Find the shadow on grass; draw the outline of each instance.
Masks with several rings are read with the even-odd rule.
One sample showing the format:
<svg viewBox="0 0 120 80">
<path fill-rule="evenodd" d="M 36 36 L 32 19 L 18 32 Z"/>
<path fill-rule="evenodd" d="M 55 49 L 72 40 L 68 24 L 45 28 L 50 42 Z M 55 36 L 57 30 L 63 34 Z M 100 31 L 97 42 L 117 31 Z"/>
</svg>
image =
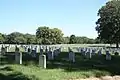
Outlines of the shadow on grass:
<svg viewBox="0 0 120 80">
<path fill-rule="evenodd" d="M 34 76 L 31 76 L 29 79 L 28 76 L 26 76 L 21 73 L 16 72 L 8 75 L 5 75 L 0 73 L 0 80 L 40 80 Z"/>
<path fill-rule="evenodd" d="M 28 76 L 21 74 L 23 73 L 17 72 L 16 72 L 12 69 L 10 68 L 12 67 L 6 66 L 7 67 L 0 68 L 0 71 L 4 71 L 2 72 L 0 72 L 0 80 L 40 80 L 33 75 Z M 11 72 L 13 73 L 8 73 Z"/>
<path fill-rule="evenodd" d="M 95 75 L 98 77 L 98 76 L 102 76 L 106 74 L 105 72 L 104 74 L 105 71 L 110 73 L 110 75 L 120 75 L 120 69 L 119 71 L 120 63 L 120 56 L 112 56 L 112 60 L 109 61 L 105 60 L 105 55 L 97 56 L 99 55 L 94 55 L 91 59 L 87 59 L 80 54 L 81 53 L 76 53 L 75 60 L 76 58 L 76 62 L 74 63 L 73 63 L 69 61 L 68 60 L 68 54 L 67 52 L 63 52 L 59 54 L 60 55 L 54 58 L 56 59 L 52 60 L 47 60 L 47 69 L 57 69 L 59 68 L 64 69 L 65 72 L 71 72 L 84 71 L 88 72 L 86 71 L 94 71 Z M 23 65 L 33 65 L 38 66 L 38 54 L 36 58 L 33 58 L 30 54 L 24 53 L 23 54 Z M 8 62 L 4 64 L 13 64 L 15 60 L 14 58 L 14 56 L 15 58 L 14 53 L 9 53 L 5 55 L 6 60 L 4 61 Z M 101 72 L 98 72 L 93 70 L 97 70 L 101 71 Z M 103 71 L 103 73 L 101 73 L 102 71 Z M 9 68 L 8 69 L 9 71 Z"/>
<path fill-rule="evenodd" d="M 12 71 L 14 70 L 10 67 L 6 67 L 8 66 L 1 68 L 0 69 L 0 70 L 5 71 Z"/>
<path fill-rule="evenodd" d="M 76 62 L 74 63 L 67 61 L 68 54 L 66 53 L 61 53 L 58 58 L 57 56 L 56 59 L 53 61 L 49 61 L 48 65 L 47 63 L 47 68 L 50 69 L 59 68 L 64 69 L 65 72 L 84 71 L 92 71 L 97 70 L 105 72 L 105 71 L 110 73 L 110 75 L 120 75 L 120 69 L 119 71 L 120 63 L 120 56 L 112 56 L 112 60 L 109 61 L 105 60 L 105 55 L 97 56 L 99 55 L 94 55 L 91 59 L 87 59 L 85 58 L 81 55 L 79 54 L 81 53 L 76 53 Z M 95 72 L 96 74 L 96 76 L 102 76 L 106 74 L 106 73 Z M 61 60 L 63 56 L 66 57 L 66 61 L 65 59 Z"/>
<path fill-rule="evenodd" d="M 15 52 L 9 52 L 6 54 L 1 56 L 0 60 L 1 60 L 0 64 L 2 65 L 9 64 L 15 64 Z M 31 56 L 31 55 L 26 53 L 25 51 L 22 55 L 22 59 L 23 65 L 36 64 L 34 65 L 38 64 L 38 58 L 39 60 L 38 53 L 36 58 L 35 58 Z"/>
</svg>

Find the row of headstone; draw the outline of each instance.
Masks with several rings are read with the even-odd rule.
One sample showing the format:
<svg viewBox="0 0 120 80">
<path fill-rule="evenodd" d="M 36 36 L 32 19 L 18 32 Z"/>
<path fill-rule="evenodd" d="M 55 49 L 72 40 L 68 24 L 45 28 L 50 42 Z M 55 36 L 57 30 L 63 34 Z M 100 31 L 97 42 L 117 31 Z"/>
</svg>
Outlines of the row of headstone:
<svg viewBox="0 0 120 80">
<path fill-rule="evenodd" d="M 97 49 L 83 48 L 82 48 L 78 50 L 81 51 L 79 52 L 87 58 L 91 59 L 94 54 L 95 56 L 96 52 L 97 51 L 98 51 L 98 55 L 101 55 L 102 53 L 102 47 L 100 50 L 99 48 Z M 48 50 L 48 47 L 46 47 L 45 52 L 47 53 L 48 59 L 49 60 L 54 60 L 54 57 L 59 55 L 60 53 L 60 49 L 56 49 L 54 50 L 50 48 Z M 22 64 L 22 56 L 21 58 L 22 54 L 22 53 L 19 52 L 19 49 L 18 51 L 16 47 L 15 53 L 16 57 L 15 55 L 16 63 Z M 69 60 L 73 62 L 75 62 L 75 53 L 71 50 L 69 50 Z M 37 48 L 33 48 L 32 46 L 32 51 L 29 47 L 28 49 L 28 53 L 29 53 L 34 57 L 36 57 L 36 54 Z M 44 64 L 40 62 L 42 62 L 46 63 L 44 61 L 42 58 L 46 59 L 45 58 L 43 55 L 43 50 L 44 49 L 40 48 L 40 54 L 39 58 L 43 60 L 43 61 L 39 61 L 39 63 Z M 109 51 L 106 51 L 106 60 L 111 60 L 111 55 Z M 4 47 L 1 48 L 1 53 L 4 54 L 5 54 L 5 50 L 6 51 Z"/>
<path fill-rule="evenodd" d="M 47 56 L 49 61 L 50 60 L 54 60 L 54 58 L 58 56 L 61 52 L 61 48 L 53 50 L 50 48 L 48 49 L 50 50 L 46 50 Z"/>
<path fill-rule="evenodd" d="M 101 47 L 100 49 L 98 48 L 94 49 L 96 48 L 89 49 L 91 48 L 79 48 L 78 51 L 84 56 L 88 59 L 91 59 L 93 55 L 94 56 L 96 54 L 98 54 L 99 56 L 102 55 L 103 49 Z M 106 55 L 106 60 L 111 60 L 111 56 L 110 51 L 107 50 L 105 51 Z M 97 52 L 98 53 L 96 53 L 96 52 Z"/>
<path fill-rule="evenodd" d="M 16 47 L 15 52 L 15 62 L 18 64 L 22 64 L 22 53 L 20 52 L 18 47 Z M 46 68 L 46 55 L 42 55 L 44 54 L 40 55 L 39 56 L 39 66 L 43 68 Z"/>
<path fill-rule="evenodd" d="M 0 52 L 1 55 L 5 55 L 8 51 L 8 46 L 3 46 L 2 44 Z"/>
</svg>

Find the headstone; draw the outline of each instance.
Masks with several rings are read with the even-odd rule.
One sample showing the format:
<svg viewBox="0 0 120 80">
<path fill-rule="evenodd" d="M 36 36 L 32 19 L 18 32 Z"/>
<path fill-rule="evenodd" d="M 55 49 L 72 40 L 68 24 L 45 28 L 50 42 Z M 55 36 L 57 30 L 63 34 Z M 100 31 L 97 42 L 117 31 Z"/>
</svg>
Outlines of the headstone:
<svg viewBox="0 0 120 80">
<path fill-rule="evenodd" d="M 7 45 L 5 48 L 5 52 L 7 53 L 9 48 L 8 47 Z"/>
<path fill-rule="evenodd" d="M 92 55 L 95 55 L 96 53 L 95 54 L 96 50 L 94 48 L 92 51 Z"/>
<path fill-rule="evenodd" d="M 59 54 L 61 53 L 61 46 L 58 50 Z"/>
<path fill-rule="evenodd" d="M 48 53 L 48 50 L 46 45 L 45 52 L 46 53 Z"/>
<path fill-rule="evenodd" d="M 102 49 L 98 51 L 98 55 L 102 55 Z"/>
<path fill-rule="evenodd" d="M 54 47 L 52 45 L 51 49 L 54 50 Z"/>
<path fill-rule="evenodd" d="M 22 53 L 18 50 L 20 49 L 16 47 L 15 52 L 15 60 L 17 64 L 22 64 Z"/>
<path fill-rule="evenodd" d="M 84 57 L 86 54 L 86 49 L 84 47 L 82 54 Z"/>
<path fill-rule="evenodd" d="M 106 51 L 106 60 L 111 60 L 111 55 L 109 51 Z"/>
<path fill-rule="evenodd" d="M 86 51 L 84 49 L 82 54 L 84 55 L 82 56 L 86 56 Z"/>
<path fill-rule="evenodd" d="M 36 57 L 37 54 L 35 49 L 33 49 L 31 53 L 32 57 Z"/>
<path fill-rule="evenodd" d="M 69 51 L 69 61 L 75 62 L 75 53 L 73 51 Z"/>
<path fill-rule="evenodd" d="M 26 53 L 27 51 L 27 46 L 24 46 L 24 49 Z"/>
<path fill-rule="evenodd" d="M 83 56 L 84 51 L 82 47 L 80 50 L 80 52 Z"/>
<path fill-rule="evenodd" d="M 28 48 L 28 54 L 31 54 L 31 50 L 32 49 Z"/>
<path fill-rule="evenodd" d="M 60 54 L 60 49 L 57 49 L 53 51 L 54 55 L 57 56 Z"/>
<path fill-rule="evenodd" d="M 39 55 L 39 66 L 46 69 L 46 55 Z"/>
<path fill-rule="evenodd" d="M 4 47 L 2 45 L 1 51 L 1 55 L 4 55 L 6 52 Z"/>
<path fill-rule="evenodd" d="M 37 45 L 36 47 L 36 51 L 38 54 L 39 51 L 39 47 Z"/>
<path fill-rule="evenodd" d="M 85 48 L 85 52 L 87 52 L 88 48 Z"/>
<path fill-rule="evenodd" d="M 53 51 L 49 50 L 47 53 L 48 60 L 54 60 L 54 55 Z"/>
<path fill-rule="evenodd" d="M 33 45 L 31 45 L 31 50 L 33 50 Z"/>
<path fill-rule="evenodd" d="M 54 50 L 53 52 L 55 57 L 56 56 L 58 55 L 57 50 Z"/>
<path fill-rule="evenodd" d="M 92 58 L 91 51 L 89 49 L 86 53 L 86 57 L 87 59 L 91 59 Z"/>
<path fill-rule="evenodd" d="M 43 53 L 43 49 L 41 47 L 40 49 L 40 55 L 44 54 Z"/>
<path fill-rule="evenodd" d="M 10 50 L 10 46 L 8 46 L 8 52 Z"/>
</svg>

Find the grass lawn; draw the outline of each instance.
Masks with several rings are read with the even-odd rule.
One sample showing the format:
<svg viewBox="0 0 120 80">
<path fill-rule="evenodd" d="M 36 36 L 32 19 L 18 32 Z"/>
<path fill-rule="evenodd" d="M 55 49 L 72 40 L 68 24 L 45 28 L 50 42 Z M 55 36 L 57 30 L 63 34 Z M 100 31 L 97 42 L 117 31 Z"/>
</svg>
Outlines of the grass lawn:
<svg viewBox="0 0 120 80">
<path fill-rule="evenodd" d="M 98 56 L 98 55 L 93 56 L 92 59 L 85 59 L 80 53 L 76 53 L 76 62 L 74 63 L 72 63 L 66 60 L 68 57 L 68 53 L 64 52 L 63 52 L 57 57 L 56 57 L 54 61 L 48 61 L 47 59 L 47 69 L 43 69 L 38 66 L 38 57 L 36 58 L 32 58 L 31 55 L 29 55 L 25 53 L 23 53 L 23 63 L 22 65 L 18 65 L 14 63 L 14 55 L 11 51 L 11 53 L 9 53 L 4 56 L 2 56 L 1 61 L 2 61 L 0 67 L 0 80 L 63 80 L 76 79 L 92 77 L 100 77 L 106 75 L 120 75 L 120 69 L 119 71 L 120 63 L 120 56 L 112 56 L 112 60 L 110 61 L 106 61 L 105 59 L 105 55 Z"/>
</svg>

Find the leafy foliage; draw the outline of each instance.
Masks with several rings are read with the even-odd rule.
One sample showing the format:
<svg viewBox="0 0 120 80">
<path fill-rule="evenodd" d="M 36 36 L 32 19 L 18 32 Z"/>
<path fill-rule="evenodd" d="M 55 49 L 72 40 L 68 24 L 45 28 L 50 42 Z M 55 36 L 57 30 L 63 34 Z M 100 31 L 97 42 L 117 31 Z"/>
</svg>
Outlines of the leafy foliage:
<svg viewBox="0 0 120 80">
<path fill-rule="evenodd" d="M 69 44 L 70 43 L 71 44 L 75 44 L 76 42 L 76 36 L 75 35 L 71 35 L 70 38 Z"/>
<path fill-rule="evenodd" d="M 97 25 L 96 29 L 98 33 L 99 39 L 100 39 L 108 43 L 116 43 L 118 48 L 118 44 L 120 41 L 120 1 L 118 0 L 112 0 L 114 1 L 110 1 L 106 3 L 106 5 L 101 8 L 98 12 L 98 16 L 100 17 L 97 21 L 96 23 Z"/>
<path fill-rule="evenodd" d="M 28 34 L 29 33 L 24 34 L 19 32 L 13 32 L 7 35 L 5 34 L 1 34 L 0 32 L 0 43 L 13 44 L 70 44 L 68 43 L 73 44 L 88 44 L 101 43 L 101 40 L 97 38 L 98 39 L 91 39 L 83 36 L 83 37 L 72 35 L 69 37 L 70 36 L 64 37 L 63 38 L 63 33 L 60 29 L 56 28 L 51 29 L 48 27 L 44 26 L 42 27 L 38 27 L 38 29 L 36 31 L 36 35 Z"/>
<path fill-rule="evenodd" d="M 50 29 L 49 27 L 43 26 L 44 27 L 39 27 L 36 32 L 36 36 L 37 38 L 42 40 L 42 44 L 58 44 L 62 43 L 63 39 L 63 35 L 62 31 L 57 28 Z"/>
</svg>

